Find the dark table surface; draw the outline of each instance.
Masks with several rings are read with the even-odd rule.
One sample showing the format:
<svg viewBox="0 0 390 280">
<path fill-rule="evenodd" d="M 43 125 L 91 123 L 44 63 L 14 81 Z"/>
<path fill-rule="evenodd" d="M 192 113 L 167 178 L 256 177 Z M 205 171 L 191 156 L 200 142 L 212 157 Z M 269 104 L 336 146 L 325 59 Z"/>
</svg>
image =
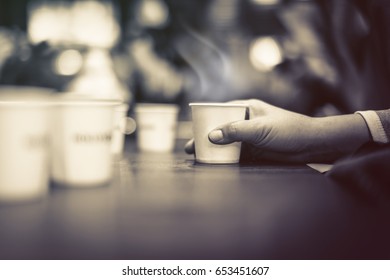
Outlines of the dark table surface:
<svg viewBox="0 0 390 280">
<path fill-rule="evenodd" d="M 19 205 L 0 205 L 0 259 L 390 259 L 390 212 L 387 204 L 367 200 L 337 185 L 325 176 L 305 166 L 272 165 L 268 164 L 206 165 L 195 164 L 192 157 L 179 151 L 172 154 L 156 154 L 138 153 L 131 149 L 126 151 L 124 157 L 114 163 L 115 177 L 109 186 L 86 189 L 75 189 L 52 187 L 49 195 L 41 201 Z"/>
</svg>

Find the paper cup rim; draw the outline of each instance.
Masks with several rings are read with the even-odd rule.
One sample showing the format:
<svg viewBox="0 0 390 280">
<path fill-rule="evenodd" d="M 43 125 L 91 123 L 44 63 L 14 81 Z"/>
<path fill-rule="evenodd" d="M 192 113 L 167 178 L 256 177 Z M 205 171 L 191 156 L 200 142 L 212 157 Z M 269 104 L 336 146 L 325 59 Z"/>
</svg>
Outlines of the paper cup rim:
<svg viewBox="0 0 390 280">
<path fill-rule="evenodd" d="M 139 103 L 135 105 L 134 111 L 137 113 L 137 112 L 156 113 L 176 113 L 179 111 L 179 107 L 177 104 L 159 103 Z"/>
<path fill-rule="evenodd" d="M 54 91 L 42 89 L 35 87 L 28 87 L 12 88 L 11 86 L 9 91 L 4 86 L 3 90 L 4 94 L 1 94 L 2 90 L 0 87 L 0 107 L 25 107 L 48 106 L 56 107 L 61 106 L 109 106 L 116 106 L 126 104 L 122 100 L 110 98 L 99 98 L 82 95 L 68 95 L 64 93 L 58 93 Z"/>
<path fill-rule="evenodd" d="M 31 98 L 26 98 L 18 100 L 19 99 L 12 99 L 6 100 L 8 99 L 3 100 L 0 96 L 0 107 L 3 108 L 16 108 L 21 107 L 25 108 L 44 107 L 48 107 L 53 106 L 53 102 L 49 99 L 51 98 L 39 99 L 40 98 L 35 99 L 30 97 Z"/>
<path fill-rule="evenodd" d="M 123 102 L 119 104 L 118 103 L 115 109 L 115 111 L 122 112 L 128 111 L 130 106 L 128 105 L 130 104 L 124 103 Z"/>
<path fill-rule="evenodd" d="M 4 108 L 5 107 L 28 107 L 47 106 L 51 105 L 53 93 L 56 91 L 54 89 L 41 87 L 27 86 L 16 86 L 4 85 L 0 87 L 0 106 Z"/>
<path fill-rule="evenodd" d="M 0 101 L 0 107 L 4 108 L 19 107 L 57 107 L 61 106 L 78 107 L 97 107 L 95 106 L 102 107 L 113 107 L 121 104 L 120 102 L 103 100 L 85 101 L 74 101 L 70 100 L 64 101 L 49 101 L 51 100 L 43 101 L 35 100 L 13 101 Z"/>
<path fill-rule="evenodd" d="M 75 99 L 75 100 L 70 99 L 68 100 L 55 100 L 51 102 L 53 106 L 68 106 L 73 107 L 92 106 L 100 106 L 98 107 L 105 106 L 103 107 L 110 106 L 116 106 L 121 105 L 121 101 L 111 100 L 94 99 L 88 100 L 79 100 Z"/>
<path fill-rule="evenodd" d="M 57 92 L 55 89 L 47 87 L 32 86 L 22 85 L 0 85 L 0 97 L 4 94 L 11 94 L 9 93 L 16 94 L 29 94 L 32 92 L 40 94 L 49 94 Z"/>
<path fill-rule="evenodd" d="M 47 107 L 52 106 L 52 103 L 47 101 L 0 101 L 0 107 L 6 108 L 15 107 Z"/>
<path fill-rule="evenodd" d="M 203 103 L 198 102 L 196 103 L 189 103 L 189 106 L 192 107 L 198 107 L 196 106 L 203 107 L 243 107 L 245 108 L 249 106 L 245 104 L 235 103 L 216 103 L 218 102 L 210 103 L 205 102 Z"/>
<path fill-rule="evenodd" d="M 91 106 L 89 105 L 98 106 L 116 106 L 120 105 L 125 104 L 122 100 L 113 98 L 100 98 L 91 96 L 84 94 L 69 92 L 64 92 L 53 96 L 52 103 L 57 106 Z"/>
</svg>

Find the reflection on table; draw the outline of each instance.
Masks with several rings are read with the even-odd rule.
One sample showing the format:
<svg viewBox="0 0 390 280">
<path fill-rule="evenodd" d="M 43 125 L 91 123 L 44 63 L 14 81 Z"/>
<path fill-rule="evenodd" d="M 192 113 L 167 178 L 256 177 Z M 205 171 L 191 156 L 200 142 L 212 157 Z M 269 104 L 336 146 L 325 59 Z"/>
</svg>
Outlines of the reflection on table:
<svg viewBox="0 0 390 280">
<path fill-rule="evenodd" d="M 0 259 L 386 259 L 390 258 L 390 221 L 389 208 L 363 199 L 337 186 L 321 174 L 305 166 L 289 166 L 261 164 L 211 165 L 196 164 L 191 156 L 182 153 L 181 149 L 172 154 L 139 153 L 131 148 L 125 152 L 124 157 L 114 163 L 115 176 L 110 185 L 98 188 L 80 189 L 69 189 L 53 186 L 49 196 L 42 201 L 26 204 L 0 207 Z"/>
</svg>

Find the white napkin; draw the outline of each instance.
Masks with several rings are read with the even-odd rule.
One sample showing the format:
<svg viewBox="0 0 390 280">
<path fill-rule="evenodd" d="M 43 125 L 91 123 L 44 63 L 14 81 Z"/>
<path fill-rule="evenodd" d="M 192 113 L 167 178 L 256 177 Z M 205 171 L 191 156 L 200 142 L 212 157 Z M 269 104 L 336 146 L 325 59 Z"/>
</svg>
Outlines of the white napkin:
<svg viewBox="0 0 390 280">
<path fill-rule="evenodd" d="M 333 166 L 333 164 L 324 164 L 314 163 L 310 163 L 306 165 L 313 169 L 314 169 L 319 172 L 322 173 L 324 173 L 330 170 Z"/>
</svg>

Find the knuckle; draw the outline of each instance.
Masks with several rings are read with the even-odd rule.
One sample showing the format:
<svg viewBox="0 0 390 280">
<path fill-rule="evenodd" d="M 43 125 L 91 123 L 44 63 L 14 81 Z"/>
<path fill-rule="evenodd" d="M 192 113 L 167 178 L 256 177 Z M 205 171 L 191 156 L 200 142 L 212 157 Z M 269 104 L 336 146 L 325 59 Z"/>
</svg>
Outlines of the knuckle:
<svg viewBox="0 0 390 280">
<path fill-rule="evenodd" d="M 226 128 L 226 133 L 229 139 L 234 139 L 236 135 L 237 131 L 237 127 L 236 123 L 232 122 L 234 123 L 227 124 L 229 125 Z"/>
<path fill-rule="evenodd" d="M 250 119 L 256 116 L 257 115 L 256 113 L 261 103 L 262 102 L 256 99 L 251 99 L 249 100 L 247 106 L 248 104 L 247 110 L 249 114 L 249 117 Z"/>
<path fill-rule="evenodd" d="M 259 101 L 256 99 L 249 99 L 248 102 L 248 107 L 251 109 L 255 108 Z"/>
</svg>

